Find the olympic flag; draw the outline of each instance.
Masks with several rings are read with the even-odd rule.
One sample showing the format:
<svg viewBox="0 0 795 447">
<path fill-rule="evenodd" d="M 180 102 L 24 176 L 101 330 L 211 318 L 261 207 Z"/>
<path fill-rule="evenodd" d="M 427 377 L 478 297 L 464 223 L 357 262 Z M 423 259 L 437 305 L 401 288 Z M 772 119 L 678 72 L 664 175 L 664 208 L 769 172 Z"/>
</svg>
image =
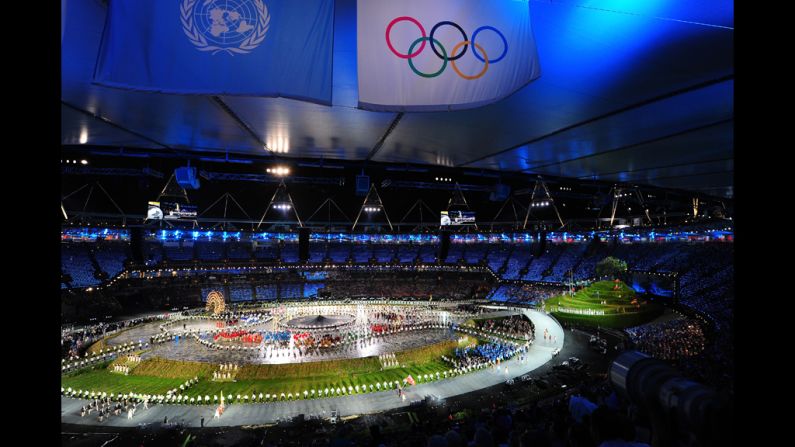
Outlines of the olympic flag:
<svg viewBox="0 0 795 447">
<path fill-rule="evenodd" d="M 94 79 L 96 84 L 129 89 L 184 94 L 214 94 L 264 96 L 281 96 L 331 104 L 332 55 L 334 0 L 114 0 L 109 2 L 107 19 Z"/>
<path fill-rule="evenodd" d="M 485 105 L 506 97 L 540 76 L 540 67 L 530 23 L 528 0 L 358 0 L 357 8 L 359 108 L 381 111 L 432 111 L 465 109 Z"/>
</svg>

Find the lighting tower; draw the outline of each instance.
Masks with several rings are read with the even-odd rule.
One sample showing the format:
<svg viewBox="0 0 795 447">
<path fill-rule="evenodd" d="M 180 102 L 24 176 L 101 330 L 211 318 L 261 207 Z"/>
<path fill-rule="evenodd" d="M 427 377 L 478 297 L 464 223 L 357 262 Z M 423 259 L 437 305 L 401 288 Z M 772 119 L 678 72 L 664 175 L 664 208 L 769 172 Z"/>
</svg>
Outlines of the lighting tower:
<svg viewBox="0 0 795 447">
<path fill-rule="evenodd" d="M 283 212 L 288 212 L 292 211 L 300 227 L 304 227 L 302 223 L 295 207 L 292 199 L 287 189 L 287 188 L 283 178 L 280 183 L 269 202 L 268 206 L 262 216 L 256 228 L 259 229 L 267 214 L 272 208 Z"/>
<path fill-rule="evenodd" d="M 522 228 L 526 229 L 530 213 L 534 209 L 552 207 L 560 224 L 561 230 L 565 225 L 565 224 L 555 204 L 555 202 L 546 184 L 539 175 L 534 184 L 530 201 Z"/>
<path fill-rule="evenodd" d="M 374 215 L 378 213 L 383 212 L 391 232 L 393 227 L 380 197 L 376 189 L 374 184 L 371 184 L 370 188 L 356 217 L 351 230 L 354 231 L 363 212 L 369 215 Z"/>
</svg>

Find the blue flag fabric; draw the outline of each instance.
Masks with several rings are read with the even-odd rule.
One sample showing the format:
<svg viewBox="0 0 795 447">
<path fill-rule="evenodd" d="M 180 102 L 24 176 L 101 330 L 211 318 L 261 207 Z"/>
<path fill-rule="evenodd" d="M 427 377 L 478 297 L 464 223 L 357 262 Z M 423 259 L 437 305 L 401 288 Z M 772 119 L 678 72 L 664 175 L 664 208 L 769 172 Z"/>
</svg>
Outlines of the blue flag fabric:
<svg viewBox="0 0 795 447">
<path fill-rule="evenodd" d="M 327 104 L 331 104 L 334 0 L 111 0 L 94 78 L 95 83 L 106 86 L 168 93 L 286 97 Z"/>
</svg>

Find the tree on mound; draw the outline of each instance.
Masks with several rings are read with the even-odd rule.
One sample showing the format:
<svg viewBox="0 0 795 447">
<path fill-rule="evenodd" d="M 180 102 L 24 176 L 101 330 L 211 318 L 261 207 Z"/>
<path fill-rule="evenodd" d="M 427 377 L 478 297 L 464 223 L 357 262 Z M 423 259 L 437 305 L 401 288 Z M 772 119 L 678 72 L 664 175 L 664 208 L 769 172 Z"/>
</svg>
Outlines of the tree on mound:
<svg viewBox="0 0 795 447">
<path fill-rule="evenodd" d="M 615 278 L 621 273 L 626 272 L 628 268 L 626 262 L 613 257 L 607 257 L 596 264 L 595 269 L 597 276 L 602 277 L 607 276 Z"/>
</svg>

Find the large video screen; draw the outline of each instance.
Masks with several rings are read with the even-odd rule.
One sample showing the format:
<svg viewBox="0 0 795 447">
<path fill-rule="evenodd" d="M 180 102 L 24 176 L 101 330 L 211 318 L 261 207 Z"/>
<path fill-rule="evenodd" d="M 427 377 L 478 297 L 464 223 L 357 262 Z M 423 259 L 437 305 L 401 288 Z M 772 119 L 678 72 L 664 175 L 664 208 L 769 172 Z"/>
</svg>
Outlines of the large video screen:
<svg viewBox="0 0 795 447">
<path fill-rule="evenodd" d="M 469 211 L 441 211 L 441 225 L 444 226 L 450 225 L 454 226 L 459 225 L 476 225 L 475 212 Z"/>
<path fill-rule="evenodd" d="M 197 209 L 195 205 L 182 204 L 174 202 L 158 202 L 148 201 L 147 219 L 154 220 L 167 220 L 190 219 L 196 219 L 197 215 Z"/>
</svg>

